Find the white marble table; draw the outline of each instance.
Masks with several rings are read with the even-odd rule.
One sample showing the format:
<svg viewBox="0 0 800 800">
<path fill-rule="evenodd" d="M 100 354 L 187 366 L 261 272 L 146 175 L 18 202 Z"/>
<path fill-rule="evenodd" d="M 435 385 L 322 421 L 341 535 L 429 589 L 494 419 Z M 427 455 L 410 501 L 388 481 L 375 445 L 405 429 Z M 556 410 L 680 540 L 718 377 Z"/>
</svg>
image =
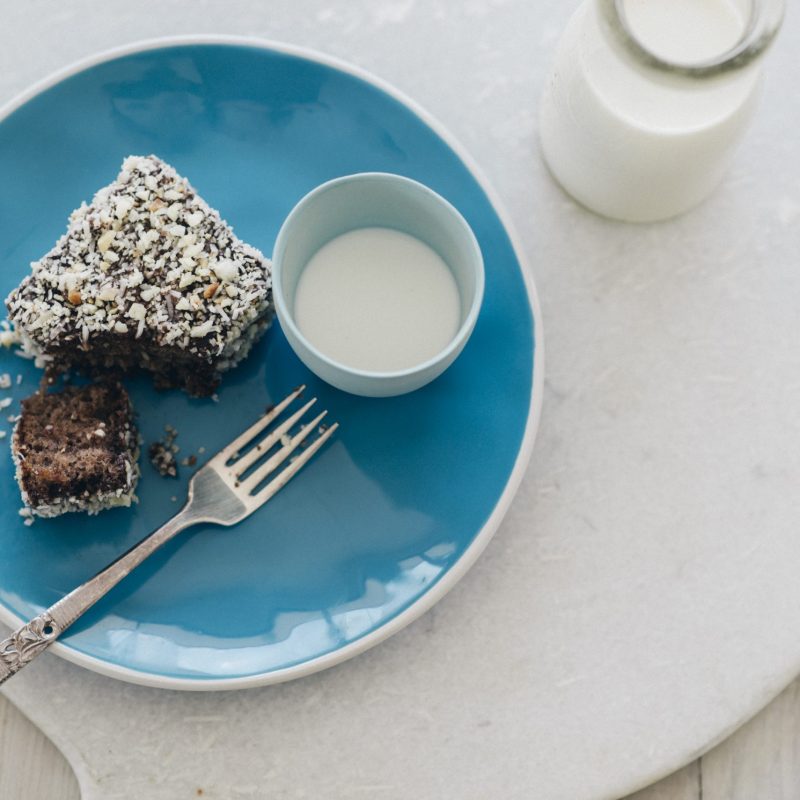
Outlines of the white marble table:
<svg viewBox="0 0 800 800">
<path fill-rule="evenodd" d="M 800 681 L 796 681 L 772 703 L 727 740 L 701 758 L 652 786 L 626 798 L 626 800 L 751 800 L 755 798 L 773 800 L 795 800 L 800 779 Z M 0 696 L 0 798 L 32 800 L 80 800 L 80 790 L 76 779 L 65 759 L 45 736 L 8 702 Z M 202 787 L 194 787 L 195 797 L 210 797 Z"/>
<path fill-rule="evenodd" d="M 548 392 L 535 458 L 511 513 L 479 564 L 441 604 L 402 634 L 349 664 L 293 684 L 233 694 L 180 695 L 122 685 L 47 657 L 9 684 L 6 694 L 54 739 L 77 772 L 85 798 L 183 798 L 202 786 L 211 797 L 313 797 L 526 798 L 589 800 L 619 796 L 688 762 L 759 709 L 800 671 L 799 493 L 800 431 L 796 408 L 800 388 L 798 235 L 800 154 L 794 134 L 800 115 L 794 75 L 800 28 L 792 17 L 772 57 L 761 112 L 724 187 L 703 208 L 675 222 L 639 228 L 610 223 L 578 209 L 550 182 L 536 151 L 536 102 L 555 40 L 573 4 L 555 0 L 353 0 L 347 4 L 308 0 L 142 1 L 124 6 L 97 0 L 39 1 L 0 8 L 0 101 L 71 59 L 139 38 L 177 31 L 247 33 L 319 48 L 367 67 L 412 95 L 448 125 L 480 162 L 511 211 L 533 265 L 544 308 L 548 353 Z"/>
</svg>

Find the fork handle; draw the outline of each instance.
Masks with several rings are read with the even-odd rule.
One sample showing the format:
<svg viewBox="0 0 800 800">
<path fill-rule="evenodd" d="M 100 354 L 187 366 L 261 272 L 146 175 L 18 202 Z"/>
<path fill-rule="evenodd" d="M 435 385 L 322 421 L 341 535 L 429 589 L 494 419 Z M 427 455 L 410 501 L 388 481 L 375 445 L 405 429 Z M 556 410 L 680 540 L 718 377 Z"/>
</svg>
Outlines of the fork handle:
<svg viewBox="0 0 800 800">
<path fill-rule="evenodd" d="M 180 532 L 200 520 L 190 517 L 184 509 L 141 541 L 96 575 L 72 591 L 0 643 L 0 685 L 13 676 L 50 646 L 63 632 L 154 552 Z"/>
</svg>

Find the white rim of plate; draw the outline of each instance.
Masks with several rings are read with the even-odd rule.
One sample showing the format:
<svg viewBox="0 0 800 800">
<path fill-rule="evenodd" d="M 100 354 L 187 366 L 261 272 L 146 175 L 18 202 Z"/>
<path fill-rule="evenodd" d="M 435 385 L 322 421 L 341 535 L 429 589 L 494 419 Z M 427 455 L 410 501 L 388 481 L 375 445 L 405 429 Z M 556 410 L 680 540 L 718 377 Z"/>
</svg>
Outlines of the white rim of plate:
<svg viewBox="0 0 800 800">
<path fill-rule="evenodd" d="M 180 678 L 139 671 L 84 654 L 60 642 L 54 643 L 49 650 L 70 662 L 100 674 L 143 686 L 186 691 L 213 691 L 252 688 L 301 678 L 334 666 L 364 652 L 392 636 L 420 617 L 446 595 L 461 579 L 477 560 L 499 527 L 521 483 L 531 457 L 541 415 L 544 383 L 544 344 L 539 300 L 529 264 L 510 216 L 499 197 L 474 159 L 442 123 L 407 95 L 365 69 L 313 49 L 255 37 L 211 34 L 194 34 L 150 38 L 109 49 L 67 65 L 32 85 L 0 108 L 0 122 L 33 98 L 66 79 L 93 66 L 125 56 L 162 48 L 200 44 L 246 46 L 303 58 L 335 69 L 358 78 L 376 87 L 404 105 L 433 130 L 456 154 L 484 192 L 497 214 L 508 236 L 521 269 L 533 317 L 534 361 L 531 400 L 526 426 L 514 466 L 495 508 L 468 548 L 449 570 L 421 597 L 377 629 L 337 650 L 296 665 L 255 675 L 229 678 Z M 14 628 L 28 622 L 0 604 L 0 621 Z"/>
</svg>

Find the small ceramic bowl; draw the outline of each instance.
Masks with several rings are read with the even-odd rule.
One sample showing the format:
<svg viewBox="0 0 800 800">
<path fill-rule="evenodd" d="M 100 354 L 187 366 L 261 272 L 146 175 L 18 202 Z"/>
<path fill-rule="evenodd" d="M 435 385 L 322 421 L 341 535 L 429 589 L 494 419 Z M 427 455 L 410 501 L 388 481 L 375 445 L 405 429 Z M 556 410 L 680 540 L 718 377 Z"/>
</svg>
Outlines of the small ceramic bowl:
<svg viewBox="0 0 800 800">
<path fill-rule="evenodd" d="M 416 390 L 439 376 L 458 356 L 469 339 L 478 317 L 484 290 L 484 270 L 480 247 L 469 225 L 454 207 L 431 189 L 411 179 L 389 173 L 360 173 L 331 180 L 311 191 L 294 207 L 279 231 L 273 255 L 273 295 L 278 318 L 288 342 L 305 365 L 319 377 L 337 388 L 358 395 L 377 397 L 399 395 Z M 301 273 L 312 256 L 324 245 L 341 234 L 363 227 L 387 227 L 412 235 L 435 250 L 450 268 L 458 286 L 461 300 L 461 323 L 453 339 L 435 356 L 413 367 L 397 371 L 378 372 L 355 369 L 335 361 L 309 342 L 299 329 L 294 318 L 294 296 Z"/>
</svg>

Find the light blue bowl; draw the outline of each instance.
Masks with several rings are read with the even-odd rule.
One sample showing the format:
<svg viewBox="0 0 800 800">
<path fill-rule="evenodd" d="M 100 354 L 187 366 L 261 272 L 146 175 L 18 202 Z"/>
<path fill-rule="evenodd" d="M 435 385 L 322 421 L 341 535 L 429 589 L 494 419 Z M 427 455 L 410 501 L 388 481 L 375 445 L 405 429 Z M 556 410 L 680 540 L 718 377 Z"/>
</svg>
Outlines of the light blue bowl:
<svg viewBox="0 0 800 800">
<path fill-rule="evenodd" d="M 468 341 L 477 320 L 484 292 L 484 272 L 482 254 L 474 234 L 462 215 L 441 196 L 421 183 L 395 174 L 370 172 L 337 178 L 321 185 L 305 196 L 292 210 L 279 231 L 273 254 L 273 292 L 278 317 L 287 340 L 297 355 L 310 370 L 329 384 L 353 394 L 372 397 L 384 397 L 404 394 L 420 388 L 438 377 L 459 355 Z M 333 360 L 309 342 L 299 329 L 294 319 L 294 298 L 300 275 L 310 259 L 322 246 L 341 234 L 363 227 L 386 227 L 410 234 L 433 248 L 449 266 L 455 278 L 461 297 L 461 323 L 455 337 L 437 355 L 413 367 L 398 371 L 378 372 L 355 369 Z"/>
</svg>

